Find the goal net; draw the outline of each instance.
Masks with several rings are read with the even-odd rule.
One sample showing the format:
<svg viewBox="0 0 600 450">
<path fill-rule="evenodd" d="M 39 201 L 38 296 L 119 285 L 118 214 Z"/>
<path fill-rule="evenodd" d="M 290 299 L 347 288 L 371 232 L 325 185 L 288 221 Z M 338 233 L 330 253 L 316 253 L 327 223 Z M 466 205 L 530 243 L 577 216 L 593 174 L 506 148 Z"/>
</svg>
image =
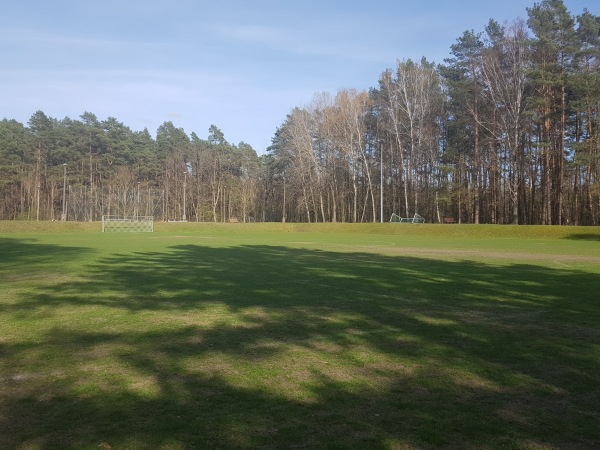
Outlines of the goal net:
<svg viewBox="0 0 600 450">
<path fill-rule="evenodd" d="M 401 223 L 425 223 L 425 219 L 421 216 L 417 214 L 416 214 L 411 218 L 403 218 L 398 215 L 394 213 L 393 213 L 390 219 L 390 222 Z"/>
<path fill-rule="evenodd" d="M 153 216 L 102 216 L 102 232 L 153 232 Z"/>
</svg>

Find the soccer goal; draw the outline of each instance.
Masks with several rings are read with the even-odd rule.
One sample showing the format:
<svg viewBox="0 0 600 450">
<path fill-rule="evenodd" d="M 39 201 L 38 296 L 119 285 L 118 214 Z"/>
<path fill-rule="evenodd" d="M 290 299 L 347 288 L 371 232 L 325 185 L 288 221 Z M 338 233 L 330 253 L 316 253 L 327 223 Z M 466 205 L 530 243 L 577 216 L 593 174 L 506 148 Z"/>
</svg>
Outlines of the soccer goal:
<svg viewBox="0 0 600 450">
<path fill-rule="evenodd" d="M 393 213 L 390 219 L 390 222 L 397 223 L 425 223 L 425 218 L 417 214 L 416 214 L 411 218 L 403 218 L 398 215 L 394 213 Z"/>
<path fill-rule="evenodd" d="M 153 216 L 102 216 L 102 232 L 153 232 Z"/>
</svg>

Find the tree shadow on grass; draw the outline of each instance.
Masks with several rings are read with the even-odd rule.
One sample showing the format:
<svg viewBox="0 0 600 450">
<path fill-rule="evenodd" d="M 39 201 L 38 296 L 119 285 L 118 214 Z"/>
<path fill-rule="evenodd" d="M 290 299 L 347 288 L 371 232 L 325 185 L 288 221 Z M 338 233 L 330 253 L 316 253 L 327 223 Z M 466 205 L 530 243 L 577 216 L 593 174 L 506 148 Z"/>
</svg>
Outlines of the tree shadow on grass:
<svg viewBox="0 0 600 450">
<path fill-rule="evenodd" d="M 596 241 L 600 241 L 600 233 L 574 233 L 567 236 L 567 239 L 576 240 L 585 240 Z"/>
<path fill-rule="evenodd" d="M 471 261 L 452 262 L 412 257 L 393 257 L 363 253 L 341 253 L 263 246 L 216 248 L 180 244 L 163 253 L 148 252 L 103 258 L 88 269 L 89 279 L 47 286 L 15 305 L 0 306 L 4 313 L 20 318 L 53 304 L 62 315 L 71 311 L 79 320 L 44 330 L 41 341 L 2 343 L 0 443 L 1 448 L 96 448 L 103 443 L 118 448 L 342 448 L 444 447 L 448 448 L 587 447 L 599 442 L 600 364 L 597 353 L 599 305 L 596 299 L 599 275 L 573 270 L 555 270 L 533 265 L 517 264 L 500 266 Z"/>
<path fill-rule="evenodd" d="M 81 255 L 82 253 L 91 251 L 89 248 L 64 246 L 38 243 L 39 242 L 35 239 L 0 238 L 0 275 L 25 267 L 30 270 L 45 269 L 54 265 L 59 261 L 76 257 Z"/>
</svg>

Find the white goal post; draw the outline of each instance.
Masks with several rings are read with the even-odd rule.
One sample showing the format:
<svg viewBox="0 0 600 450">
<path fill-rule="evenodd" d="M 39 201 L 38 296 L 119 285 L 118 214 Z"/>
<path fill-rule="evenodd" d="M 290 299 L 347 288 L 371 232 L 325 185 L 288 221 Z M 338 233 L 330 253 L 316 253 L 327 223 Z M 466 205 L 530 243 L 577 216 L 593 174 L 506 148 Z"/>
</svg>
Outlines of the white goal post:
<svg viewBox="0 0 600 450">
<path fill-rule="evenodd" d="M 102 215 L 102 232 L 153 232 L 153 216 L 114 216 Z"/>
<path fill-rule="evenodd" d="M 425 219 L 421 216 L 417 214 L 416 214 L 411 218 L 404 218 L 394 213 L 393 213 L 390 219 L 390 222 L 395 223 L 425 223 Z"/>
</svg>

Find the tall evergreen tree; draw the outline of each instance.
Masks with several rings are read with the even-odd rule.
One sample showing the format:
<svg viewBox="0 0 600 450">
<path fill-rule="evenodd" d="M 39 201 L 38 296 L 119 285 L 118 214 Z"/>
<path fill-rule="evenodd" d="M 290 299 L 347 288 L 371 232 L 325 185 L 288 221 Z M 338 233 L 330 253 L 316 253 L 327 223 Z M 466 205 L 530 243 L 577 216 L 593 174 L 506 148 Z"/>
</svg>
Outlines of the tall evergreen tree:
<svg viewBox="0 0 600 450">
<path fill-rule="evenodd" d="M 467 30 L 451 47 L 452 58 L 446 59 L 440 70 L 447 88 L 449 99 L 449 120 L 447 124 L 448 140 L 448 150 L 454 153 L 457 172 L 458 196 L 463 191 L 462 186 L 465 182 L 467 186 L 467 193 L 472 194 L 465 211 L 468 217 L 475 223 L 480 223 L 480 202 L 483 180 L 481 168 L 482 129 L 481 125 L 482 117 L 481 53 L 484 47 L 481 33 L 476 33 L 472 30 Z M 459 211 L 460 220 L 462 211 Z"/>
<path fill-rule="evenodd" d="M 575 40 L 574 19 L 567 10 L 562 0 L 546 0 L 528 9 L 528 24 L 534 35 L 533 46 L 533 64 L 532 78 L 538 94 L 538 143 L 542 157 L 544 197 L 543 208 L 543 221 L 547 224 L 561 224 L 563 217 L 563 181 L 565 161 L 566 120 L 568 113 L 567 86 L 575 51 Z"/>
</svg>

